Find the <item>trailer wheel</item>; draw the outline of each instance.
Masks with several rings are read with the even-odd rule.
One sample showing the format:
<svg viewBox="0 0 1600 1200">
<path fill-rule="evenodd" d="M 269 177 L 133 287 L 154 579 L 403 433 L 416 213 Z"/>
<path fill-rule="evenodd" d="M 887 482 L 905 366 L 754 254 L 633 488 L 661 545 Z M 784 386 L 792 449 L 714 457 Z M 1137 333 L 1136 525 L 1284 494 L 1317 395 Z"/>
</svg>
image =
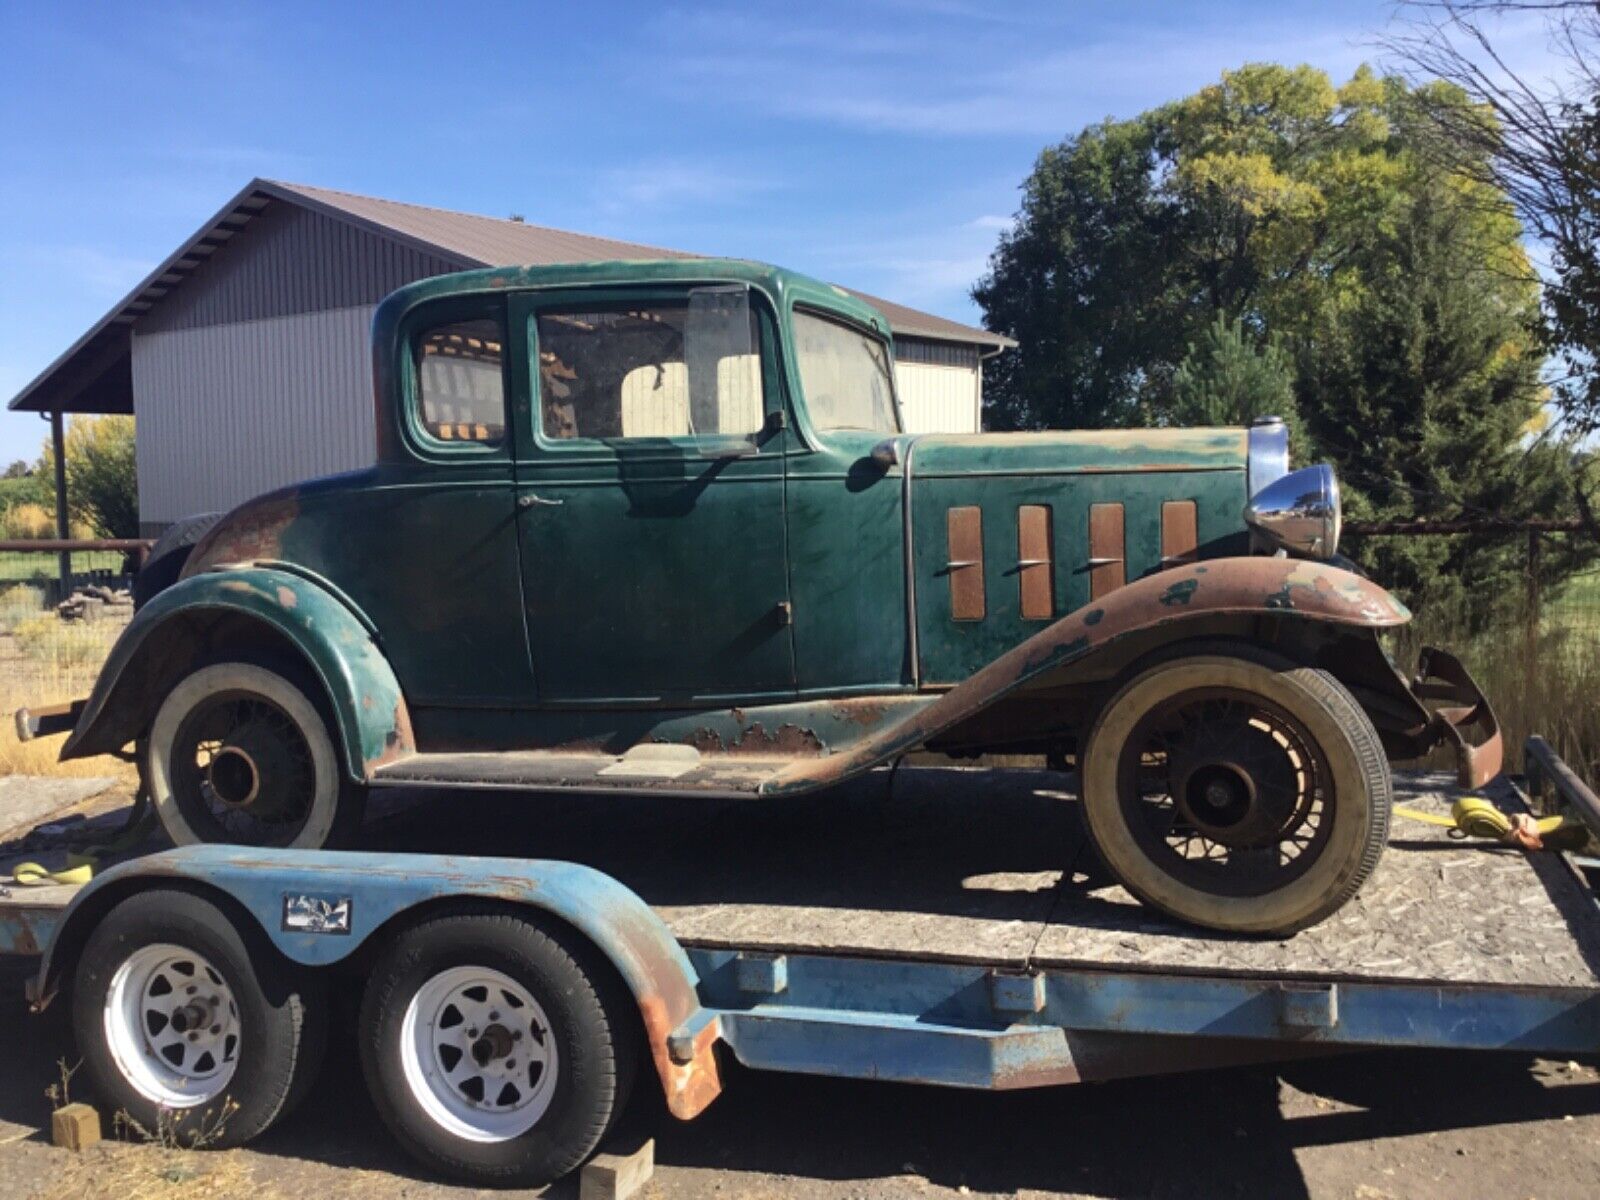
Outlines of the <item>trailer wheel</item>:
<svg viewBox="0 0 1600 1200">
<path fill-rule="evenodd" d="M 290 668 L 225 661 L 200 668 L 182 679 L 162 703 L 151 726 L 146 749 L 151 796 L 161 823 L 175 844 L 222 843 L 316 849 L 343 844 L 360 828 L 363 790 L 346 780 L 329 728 L 312 698 L 317 689 Z"/>
<path fill-rule="evenodd" d="M 1378 734 L 1356 701 L 1334 677 L 1248 646 L 1206 646 L 1151 666 L 1122 687 L 1103 710 L 1090 736 L 1083 766 L 1083 803 L 1089 831 L 1111 871 L 1139 900 L 1188 922 L 1230 932 L 1287 935 L 1324 919 L 1348 901 L 1373 872 L 1386 842 L 1392 801 L 1391 776 Z"/>
<path fill-rule="evenodd" d="M 630 1014 L 606 977 L 555 935 L 515 915 L 483 914 L 436 918 L 401 934 L 373 969 L 362 1006 L 361 1058 L 368 1085 L 381 1116 L 404 1148 L 433 1169 L 485 1186 L 539 1186 L 569 1173 L 590 1155 L 624 1105 L 637 1058 Z"/>
<path fill-rule="evenodd" d="M 265 1130 L 308 1090 L 321 1061 L 326 1032 L 326 1006 L 320 978 L 292 968 L 267 947 L 252 948 L 230 918 L 214 905 L 190 893 L 159 889 L 140 893 L 118 904 L 97 924 L 78 961 L 72 992 L 72 1018 L 76 1041 L 93 1090 L 114 1111 L 124 1113 L 147 1131 L 191 1145 L 222 1148 L 240 1145 Z"/>
</svg>

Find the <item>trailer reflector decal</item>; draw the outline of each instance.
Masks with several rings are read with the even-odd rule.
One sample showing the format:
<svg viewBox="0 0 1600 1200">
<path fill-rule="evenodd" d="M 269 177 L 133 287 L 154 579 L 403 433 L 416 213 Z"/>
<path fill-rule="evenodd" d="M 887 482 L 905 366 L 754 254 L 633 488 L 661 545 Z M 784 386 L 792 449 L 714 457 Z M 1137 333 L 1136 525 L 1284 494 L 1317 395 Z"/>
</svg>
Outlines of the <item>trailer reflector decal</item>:
<svg viewBox="0 0 1600 1200">
<path fill-rule="evenodd" d="M 326 896 L 303 893 L 286 893 L 283 897 L 282 929 L 287 932 L 333 935 L 347 935 L 351 932 L 352 898 L 348 896 Z"/>
</svg>

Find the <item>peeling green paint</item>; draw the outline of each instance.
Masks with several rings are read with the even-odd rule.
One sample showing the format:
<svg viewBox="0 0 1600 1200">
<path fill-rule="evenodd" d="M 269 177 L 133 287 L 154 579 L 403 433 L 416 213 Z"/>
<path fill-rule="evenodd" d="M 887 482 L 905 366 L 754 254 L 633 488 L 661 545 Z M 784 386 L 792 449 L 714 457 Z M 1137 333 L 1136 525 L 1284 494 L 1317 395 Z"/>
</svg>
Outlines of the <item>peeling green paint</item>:
<svg viewBox="0 0 1600 1200">
<path fill-rule="evenodd" d="M 1187 605 L 1193 597 L 1198 585 L 1198 581 L 1194 579 L 1186 579 L 1174 583 L 1164 591 L 1158 601 L 1165 606 L 1172 606 Z"/>
</svg>

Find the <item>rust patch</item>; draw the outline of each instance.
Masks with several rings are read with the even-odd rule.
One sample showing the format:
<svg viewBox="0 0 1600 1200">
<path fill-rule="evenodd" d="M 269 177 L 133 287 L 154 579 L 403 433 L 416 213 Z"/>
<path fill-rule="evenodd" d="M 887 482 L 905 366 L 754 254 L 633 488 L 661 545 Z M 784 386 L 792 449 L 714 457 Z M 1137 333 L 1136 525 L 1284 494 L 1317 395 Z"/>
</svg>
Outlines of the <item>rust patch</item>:
<svg viewBox="0 0 1600 1200">
<path fill-rule="evenodd" d="M 870 728 L 880 724 L 889 711 L 888 706 L 878 701 L 838 701 L 833 706 L 834 713 L 842 719 L 865 728 Z"/>
<path fill-rule="evenodd" d="M 800 755 L 818 755 L 823 753 L 825 748 L 815 733 L 788 722 L 769 733 L 759 721 L 748 726 L 732 750 L 741 753 Z"/>
<path fill-rule="evenodd" d="M 638 999 L 652 1058 L 662 1084 L 668 1109 L 678 1119 L 687 1120 L 699 1115 L 721 1093 L 722 1085 L 714 1048 L 720 1037 L 720 1022 L 712 1021 L 696 1036 L 691 1060 L 684 1064 L 673 1063 L 668 1050 L 668 1040 L 673 1030 L 664 999 L 657 994 L 648 994 Z"/>
<path fill-rule="evenodd" d="M 224 563 L 247 563 L 285 558 L 282 552 L 282 535 L 299 515 L 299 491 L 291 487 L 248 502 L 224 518 L 200 540 L 185 565 L 181 577 L 186 578 Z"/>
<path fill-rule="evenodd" d="M 703 727 L 696 730 L 684 739 L 684 743 L 692 746 L 704 754 L 720 754 L 725 752 L 726 747 L 720 734 L 708 727 Z"/>
<path fill-rule="evenodd" d="M 283 607 L 292 609 L 297 606 L 298 598 L 295 592 L 285 585 L 278 585 L 277 590 L 278 603 Z"/>
<path fill-rule="evenodd" d="M 369 778 L 380 768 L 410 756 L 416 752 L 415 740 L 408 709 L 403 697 L 396 701 L 390 729 L 386 735 L 384 749 L 378 756 L 367 759 L 363 765 Z"/>
</svg>

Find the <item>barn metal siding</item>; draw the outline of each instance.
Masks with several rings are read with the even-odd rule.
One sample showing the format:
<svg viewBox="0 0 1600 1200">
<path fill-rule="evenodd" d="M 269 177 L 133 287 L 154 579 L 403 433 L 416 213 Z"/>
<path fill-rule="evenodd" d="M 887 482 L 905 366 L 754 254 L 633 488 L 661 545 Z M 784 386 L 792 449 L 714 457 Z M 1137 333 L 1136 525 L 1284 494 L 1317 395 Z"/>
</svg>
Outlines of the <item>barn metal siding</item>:
<svg viewBox="0 0 1600 1200">
<path fill-rule="evenodd" d="M 978 432 L 980 425 L 981 389 L 981 361 L 977 347 L 908 338 L 896 338 L 894 342 L 896 383 L 901 402 L 903 419 L 909 432 Z"/>
<path fill-rule="evenodd" d="M 321 213 L 279 201 L 271 203 L 228 243 L 225 253 L 214 256 L 140 318 L 135 329 L 142 334 L 213 326 L 374 304 L 394 289 L 415 280 L 459 270 L 473 263 L 428 253 Z"/>
<path fill-rule="evenodd" d="M 136 452 L 142 529 L 158 529 L 186 515 L 228 508 L 265 491 L 307 478 L 371 465 L 376 456 L 369 343 L 372 306 L 357 306 L 239 323 L 153 332 L 136 329 L 132 341 L 132 380 L 138 400 Z"/>
</svg>

